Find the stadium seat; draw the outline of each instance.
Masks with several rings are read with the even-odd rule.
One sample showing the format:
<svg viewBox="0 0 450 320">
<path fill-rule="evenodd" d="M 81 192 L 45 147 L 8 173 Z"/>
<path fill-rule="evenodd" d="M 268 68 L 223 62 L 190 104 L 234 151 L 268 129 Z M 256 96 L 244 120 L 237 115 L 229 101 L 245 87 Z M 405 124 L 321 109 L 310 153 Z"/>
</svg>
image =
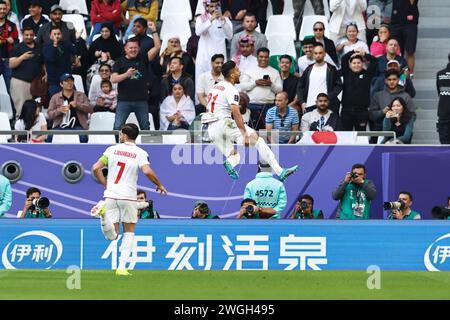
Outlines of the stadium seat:
<svg viewBox="0 0 450 320">
<path fill-rule="evenodd" d="M 80 14 L 85 15 L 89 15 L 88 9 L 87 7 L 86 0 L 60 0 L 59 5 L 66 11 L 74 11 L 79 13 Z"/>
<path fill-rule="evenodd" d="M 367 136 L 357 136 L 357 139 L 355 144 L 360 145 L 364 145 L 369 144 L 369 137 Z"/>
<path fill-rule="evenodd" d="M 277 37 L 272 37 L 268 39 L 268 48 L 270 51 L 270 55 L 280 55 L 287 54 L 293 57 L 295 61 L 297 56 L 295 48 L 294 40 L 289 36 L 279 36 Z"/>
<path fill-rule="evenodd" d="M 285 37 L 289 37 L 293 40 L 295 40 L 296 36 L 295 28 L 293 19 L 291 16 L 281 15 L 272 15 L 268 20 L 266 29 L 265 34 L 268 39 L 281 36 Z"/>
<path fill-rule="evenodd" d="M 10 130 L 11 128 L 9 120 L 9 116 L 8 114 L 4 112 L 0 112 L 0 130 Z M 7 143 L 7 140 L 11 138 L 11 135 L 0 135 L 0 143 Z"/>
<path fill-rule="evenodd" d="M 74 80 L 75 90 L 78 91 L 85 93 L 82 77 L 81 76 L 76 74 L 72 74 L 72 75 L 74 78 Z"/>
<path fill-rule="evenodd" d="M 138 121 L 134 112 L 132 114 L 131 112 L 128 118 L 127 117 L 126 123 L 133 123 L 135 124 L 140 128 Z M 153 118 L 152 114 L 150 112 L 149 114 L 150 130 L 154 131 L 155 129 Z M 141 143 L 141 136 L 140 134 L 136 140 L 136 143 L 139 144 Z"/>
<path fill-rule="evenodd" d="M 165 0 L 163 3 L 161 8 L 160 19 L 164 21 L 171 18 L 170 17 L 170 16 L 175 15 L 181 15 L 185 17 L 189 20 L 192 20 L 192 13 L 191 9 L 190 2 L 189 0 Z"/>
<path fill-rule="evenodd" d="M 114 122 L 115 118 L 115 114 L 111 112 L 97 112 L 92 114 L 90 118 L 89 129 L 91 131 L 102 131 L 113 130 Z M 88 139 L 89 143 L 113 144 L 116 143 L 114 135 L 89 135 Z"/>
<path fill-rule="evenodd" d="M 190 26 L 188 21 L 185 16 L 181 15 L 172 15 L 162 22 L 160 34 L 160 38 L 162 39 L 162 43 L 161 52 L 163 52 L 167 47 L 168 39 L 173 36 L 179 36 L 180 38 L 181 46 L 185 49 L 188 41 L 192 34 Z"/>
<path fill-rule="evenodd" d="M 79 136 L 77 135 L 70 135 L 58 134 L 54 134 L 52 138 L 52 143 L 55 144 L 76 144 L 80 143 Z"/>
<path fill-rule="evenodd" d="M 82 15 L 80 14 L 64 14 L 62 18 L 62 21 L 69 22 L 73 23 L 74 26 L 76 31 L 78 32 L 82 31 L 81 36 L 85 41 L 87 38 L 87 32 L 84 20 Z"/>
<path fill-rule="evenodd" d="M 188 140 L 187 135 L 183 134 L 165 134 L 167 135 L 162 135 L 162 143 L 165 144 L 177 144 L 175 145 L 182 144 L 186 144 Z"/>
<path fill-rule="evenodd" d="M 23 22 L 24 20 L 29 18 L 30 16 L 30 14 L 26 14 L 28 15 L 25 15 L 23 19 L 20 22 L 20 26 L 23 31 Z M 46 14 L 42 14 L 42 16 L 50 21 L 50 19 L 48 15 Z"/>
<path fill-rule="evenodd" d="M 308 16 L 303 16 L 302 23 L 299 36 L 299 40 L 303 40 L 305 36 L 309 36 L 314 35 L 313 27 L 315 23 L 320 21 L 320 22 L 324 23 L 325 29 L 325 36 L 329 38 L 330 36 L 328 21 L 326 16 L 318 15 L 310 15 Z"/>
<path fill-rule="evenodd" d="M 0 75 L 0 112 L 3 112 L 7 114 L 9 119 L 13 119 L 13 112 L 12 105 L 9 93 L 8 93 L 6 85 L 4 80 L 3 75 Z"/>
<path fill-rule="evenodd" d="M 284 0 L 284 4 L 283 15 L 291 16 L 294 17 L 294 13 L 293 2 L 292 0 Z"/>
</svg>

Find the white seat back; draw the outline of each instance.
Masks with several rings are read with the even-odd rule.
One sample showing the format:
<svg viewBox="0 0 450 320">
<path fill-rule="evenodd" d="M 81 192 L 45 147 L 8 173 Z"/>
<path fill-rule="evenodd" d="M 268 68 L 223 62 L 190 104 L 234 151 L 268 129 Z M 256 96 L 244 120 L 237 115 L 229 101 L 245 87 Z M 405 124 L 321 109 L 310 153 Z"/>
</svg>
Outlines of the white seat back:
<svg viewBox="0 0 450 320">
<path fill-rule="evenodd" d="M 191 9 L 190 2 L 189 0 L 164 0 L 161 9 L 160 19 L 164 21 L 171 18 L 169 17 L 172 15 L 181 15 L 185 17 L 189 20 L 192 20 L 192 13 Z"/>
<path fill-rule="evenodd" d="M 271 37 L 268 41 L 268 48 L 270 51 L 270 55 L 280 55 L 287 54 L 291 56 L 295 61 L 296 57 L 296 51 L 295 47 L 294 40 L 292 39 L 288 36 L 281 36 L 277 37 Z"/>
<path fill-rule="evenodd" d="M 74 82 L 75 90 L 78 91 L 85 93 L 82 77 L 81 76 L 76 74 L 72 74 L 72 75 L 74 78 Z"/>
<path fill-rule="evenodd" d="M 11 130 L 11 128 L 9 120 L 9 116 L 8 114 L 4 112 L 0 112 L 0 131 L 4 131 Z M 9 135 L 0 135 L 0 143 L 7 143 L 7 139 L 9 139 L 13 136 Z"/>
<path fill-rule="evenodd" d="M 80 143 L 79 136 L 77 135 L 68 135 L 58 134 L 54 134 L 52 138 L 52 143 L 57 144 L 76 144 Z"/>
<path fill-rule="evenodd" d="M 84 20 L 82 15 L 80 14 L 64 14 L 61 21 L 70 22 L 74 25 L 76 32 L 81 32 L 81 36 L 85 41 L 87 38 L 87 32 Z"/>
<path fill-rule="evenodd" d="M 307 16 L 303 16 L 302 23 L 299 36 L 299 40 L 303 40 L 305 36 L 310 36 L 314 35 L 313 27 L 316 22 L 321 22 L 324 24 L 325 28 L 325 33 L 324 35 L 329 38 L 330 34 L 329 28 L 328 21 L 326 16 L 318 15 L 311 15 Z"/>
<path fill-rule="evenodd" d="M 115 114 L 111 112 L 96 112 L 91 115 L 90 119 L 89 128 L 90 131 L 104 131 L 113 130 L 115 118 Z M 113 135 L 89 135 L 88 141 L 89 143 L 108 144 L 112 144 L 116 143 L 115 136 Z"/>
<path fill-rule="evenodd" d="M 295 28 L 293 18 L 292 16 L 282 15 L 272 15 L 268 20 L 266 29 L 265 34 L 268 40 L 269 38 L 283 36 L 288 36 L 295 40 L 296 36 Z"/>
<path fill-rule="evenodd" d="M 183 134 L 165 134 L 167 135 L 162 135 L 162 143 L 165 144 L 177 144 L 175 145 L 182 144 L 186 144 L 187 142 L 187 135 Z"/>
<path fill-rule="evenodd" d="M 59 5 L 64 9 L 62 10 L 71 11 L 77 10 L 79 14 L 89 15 L 88 9 L 87 7 L 86 0 L 60 0 Z"/>
</svg>

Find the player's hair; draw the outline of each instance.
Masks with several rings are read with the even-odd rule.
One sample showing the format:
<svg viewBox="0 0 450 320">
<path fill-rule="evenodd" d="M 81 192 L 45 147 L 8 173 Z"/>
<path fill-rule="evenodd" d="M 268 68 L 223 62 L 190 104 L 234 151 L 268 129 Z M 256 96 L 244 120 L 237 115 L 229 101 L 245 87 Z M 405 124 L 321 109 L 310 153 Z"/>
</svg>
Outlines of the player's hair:
<svg viewBox="0 0 450 320">
<path fill-rule="evenodd" d="M 122 126 L 121 131 L 123 134 L 127 135 L 129 139 L 134 140 L 138 137 L 139 133 L 139 129 L 137 125 L 133 123 L 127 123 Z"/>
<path fill-rule="evenodd" d="M 146 192 L 142 189 L 137 189 L 137 195 L 144 194 L 145 198 L 146 200 L 147 198 Z"/>
<path fill-rule="evenodd" d="M 304 195 L 299 196 L 297 200 L 297 201 L 301 202 L 303 199 L 310 200 L 313 206 L 314 204 L 314 200 L 312 196 L 308 194 L 304 194 Z"/>
<path fill-rule="evenodd" d="M 353 171 L 355 169 L 363 169 L 364 171 L 365 172 L 366 172 L 366 168 L 365 165 L 361 164 L 357 164 L 359 163 L 355 164 L 354 164 L 351 169 Z"/>
<path fill-rule="evenodd" d="M 23 28 L 23 33 L 26 31 L 33 31 L 33 34 L 35 32 L 34 29 L 29 26 L 27 26 Z"/>
<path fill-rule="evenodd" d="M 364 60 L 362 56 L 360 55 L 357 55 L 350 57 L 349 61 L 350 63 L 354 60 L 356 59 L 362 61 L 360 62 L 364 62 Z"/>
<path fill-rule="evenodd" d="M 211 58 L 211 62 L 213 62 L 217 59 L 221 59 L 225 60 L 225 58 L 223 54 L 214 54 Z"/>
<path fill-rule="evenodd" d="M 37 194 L 38 192 L 40 196 L 41 194 L 41 193 L 40 189 L 39 189 L 35 187 L 31 187 L 29 188 L 28 188 L 26 192 L 26 196 L 27 198 L 32 194 L 37 192 Z M 3 1 L 0 1 L 0 5 L 1 3 Z"/>
<path fill-rule="evenodd" d="M 289 55 L 285 54 L 281 56 L 280 57 L 279 61 L 281 62 L 282 59 L 288 59 L 291 64 L 292 62 L 292 57 Z"/>
<path fill-rule="evenodd" d="M 231 61 L 228 61 L 222 65 L 221 71 L 224 77 L 227 78 L 230 76 L 232 70 L 236 67 L 236 63 L 234 61 L 230 60 Z"/>
<path fill-rule="evenodd" d="M 386 79 L 391 76 L 394 75 L 398 78 L 400 78 L 400 74 L 397 70 L 393 69 L 389 69 L 385 71 L 385 79 Z"/>
<path fill-rule="evenodd" d="M 134 24 L 137 23 L 141 25 L 144 29 L 145 30 L 147 30 L 148 26 L 148 24 L 147 20 L 141 17 L 139 18 L 137 18 L 134 22 Z"/>
<path fill-rule="evenodd" d="M 324 97 L 328 99 L 329 99 L 328 95 L 324 93 L 319 93 L 316 98 L 316 100 L 317 100 L 322 97 Z"/>
<path fill-rule="evenodd" d="M 251 202 L 253 205 L 257 205 L 256 201 L 250 198 L 247 198 L 243 200 L 242 201 L 240 205 L 242 207 L 243 204 L 247 202 Z"/>
<path fill-rule="evenodd" d="M 257 55 L 258 55 L 262 52 L 268 53 L 270 56 L 270 51 L 269 49 L 265 47 L 262 47 L 257 50 Z"/>
<path fill-rule="evenodd" d="M 101 83 L 100 87 L 101 87 L 105 84 L 107 84 L 111 87 L 109 88 L 112 88 L 112 84 L 110 80 L 102 80 Z"/>
<path fill-rule="evenodd" d="M 287 92 L 286 91 L 282 91 L 277 94 L 277 95 L 281 94 L 284 95 L 286 100 L 289 100 L 289 96 Z"/>
<path fill-rule="evenodd" d="M 408 197 L 409 197 L 411 201 L 413 201 L 413 197 L 411 193 L 407 191 L 401 191 L 400 190 L 399 195 L 402 194 L 408 195 Z"/>
<path fill-rule="evenodd" d="M 179 60 L 180 63 L 183 67 L 184 65 L 184 63 L 182 58 L 177 56 L 174 56 L 170 58 L 169 63 L 170 63 L 174 60 Z"/>
</svg>

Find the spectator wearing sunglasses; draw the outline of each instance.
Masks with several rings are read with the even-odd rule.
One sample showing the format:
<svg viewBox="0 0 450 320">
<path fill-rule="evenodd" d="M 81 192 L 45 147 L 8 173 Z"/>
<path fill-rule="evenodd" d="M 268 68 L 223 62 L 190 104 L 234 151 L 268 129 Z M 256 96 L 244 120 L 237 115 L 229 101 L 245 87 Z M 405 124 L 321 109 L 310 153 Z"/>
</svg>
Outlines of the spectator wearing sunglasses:
<svg viewBox="0 0 450 320">
<path fill-rule="evenodd" d="M 330 39 L 326 37 L 325 36 L 325 26 L 323 22 L 318 21 L 314 24 L 313 28 L 314 34 L 314 38 L 315 42 L 317 42 L 322 43 L 324 47 L 326 52 L 331 58 L 336 65 L 338 65 L 338 60 L 336 48 L 334 42 Z"/>
<path fill-rule="evenodd" d="M 292 107 L 288 107 L 288 92 L 282 91 L 276 95 L 275 102 L 275 106 L 268 110 L 266 117 L 266 130 L 270 132 L 272 131 L 272 134 L 268 134 L 268 141 L 272 143 L 287 144 L 292 144 L 296 142 L 296 136 L 289 133 L 290 131 L 299 131 L 299 119 L 298 112 Z"/>
</svg>

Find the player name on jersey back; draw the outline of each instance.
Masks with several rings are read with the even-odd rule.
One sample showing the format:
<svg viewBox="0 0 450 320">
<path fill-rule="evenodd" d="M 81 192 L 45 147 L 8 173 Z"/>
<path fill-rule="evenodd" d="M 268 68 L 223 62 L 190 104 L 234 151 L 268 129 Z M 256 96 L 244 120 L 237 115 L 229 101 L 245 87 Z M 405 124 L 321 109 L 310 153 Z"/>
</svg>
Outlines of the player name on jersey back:
<svg viewBox="0 0 450 320">
<path fill-rule="evenodd" d="M 231 118 L 232 113 L 231 109 L 231 105 L 239 105 L 239 93 L 237 89 L 229 82 L 225 81 L 221 81 L 213 86 L 209 92 L 208 97 L 207 111 L 202 117 L 202 123 L 208 123 L 227 118 Z"/>
<path fill-rule="evenodd" d="M 142 166 L 149 164 L 148 153 L 142 149 L 133 144 L 128 143 L 124 143 L 108 147 L 104 154 L 108 160 L 108 168 L 107 187 L 104 193 L 104 197 L 107 198 L 129 200 L 136 200 L 137 196 L 137 183 L 139 171 Z"/>
</svg>

